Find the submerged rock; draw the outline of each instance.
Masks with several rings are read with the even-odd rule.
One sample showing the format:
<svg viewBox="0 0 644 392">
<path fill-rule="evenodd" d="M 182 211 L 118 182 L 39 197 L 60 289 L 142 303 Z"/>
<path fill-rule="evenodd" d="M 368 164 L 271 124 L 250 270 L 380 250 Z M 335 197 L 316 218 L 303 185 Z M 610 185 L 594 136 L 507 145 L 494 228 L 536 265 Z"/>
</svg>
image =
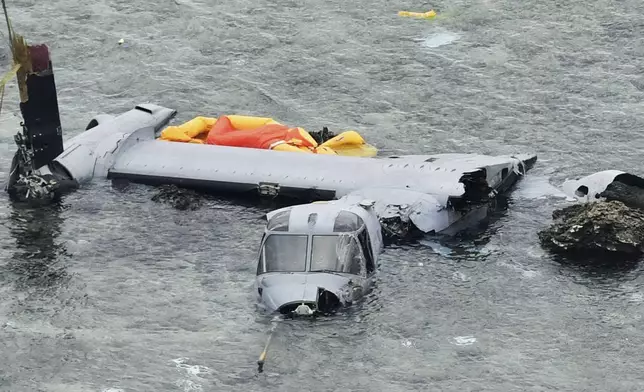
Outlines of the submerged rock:
<svg viewBox="0 0 644 392">
<path fill-rule="evenodd" d="M 158 188 L 158 192 L 152 197 L 152 201 L 170 204 L 174 208 L 181 210 L 197 210 L 202 204 L 202 196 L 193 190 L 181 188 L 175 185 L 163 185 Z"/>
<path fill-rule="evenodd" d="M 633 258 L 641 256 L 643 252 L 644 242 L 644 213 L 641 209 L 632 208 L 619 201 L 614 200 L 579 204 L 573 205 L 553 212 L 554 222 L 552 226 L 538 233 L 542 246 L 554 252 L 575 258 L 580 257 L 588 259 L 603 259 L 612 257 Z"/>
</svg>

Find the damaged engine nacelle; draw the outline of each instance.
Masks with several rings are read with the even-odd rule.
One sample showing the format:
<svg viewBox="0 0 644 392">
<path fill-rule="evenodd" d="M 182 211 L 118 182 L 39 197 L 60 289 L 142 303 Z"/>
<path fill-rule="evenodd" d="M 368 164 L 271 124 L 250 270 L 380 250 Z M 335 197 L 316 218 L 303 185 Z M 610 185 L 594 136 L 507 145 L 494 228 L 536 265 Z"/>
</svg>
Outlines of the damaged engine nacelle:
<svg viewBox="0 0 644 392">
<path fill-rule="evenodd" d="M 625 172 L 617 170 L 606 170 L 589 175 L 578 179 L 565 181 L 562 187 L 566 195 L 581 202 L 592 202 L 605 200 L 610 201 L 620 201 L 630 207 L 637 208 L 644 208 L 644 178 Z"/>
</svg>

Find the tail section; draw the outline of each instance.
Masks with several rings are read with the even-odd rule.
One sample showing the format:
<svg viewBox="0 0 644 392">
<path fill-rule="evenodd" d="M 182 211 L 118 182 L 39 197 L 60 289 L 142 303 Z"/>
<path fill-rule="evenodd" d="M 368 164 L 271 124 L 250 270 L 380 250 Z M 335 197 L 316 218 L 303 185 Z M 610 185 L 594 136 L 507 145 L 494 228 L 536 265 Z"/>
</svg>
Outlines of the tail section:
<svg viewBox="0 0 644 392">
<path fill-rule="evenodd" d="M 26 149 L 31 151 L 33 169 L 37 169 L 50 163 L 63 151 L 63 142 L 61 124 L 53 69 L 48 49 L 46 45 L 27 46 L 32 70 L 26 74 L 26 80 L 27 100 L 20 103 L 21 112 L 24 120 L 23 127 L 23 139 Z"/>
<path fill-rule="evenodd" d="M 13 159 L 9 179 L 6 190 L 13 200 L 33 202 L 39 202 L 52 200 L 71 188 L 76 188 L 77 185 L 67 172 L 52 164 L 55 158 L 63 152 L 63 141 L 54 74 L 49 52 L 46 45 L 28 46 L 23 37 L 13 33 L 12 38 L 12 48 L 14 63 L 18 66 L 17 77 L 20 93 L 20 107 L 23 119 L 21 132 L 17 133 L 14 138 L 18 148 Z"/>
</svg>

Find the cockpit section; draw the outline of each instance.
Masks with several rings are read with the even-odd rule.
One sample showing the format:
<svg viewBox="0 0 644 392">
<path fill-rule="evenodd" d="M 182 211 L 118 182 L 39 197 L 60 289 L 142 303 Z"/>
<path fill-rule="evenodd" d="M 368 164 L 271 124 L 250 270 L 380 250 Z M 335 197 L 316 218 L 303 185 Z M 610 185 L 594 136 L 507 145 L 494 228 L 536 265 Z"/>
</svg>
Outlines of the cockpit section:
<svg viewBox="0 0 644 392">
<path fill-rule="evenodd" d="M 293 222 L 290 209 L 275 215 L 269 220 L 261 246 L 257 271 L 257 275 L 268 273 L 300 273 L 304 272 L 315 273 L 319 272 L 349 274 L 365 277 L 375 270 L 374 256 L 368 232 L 365 224 L 361 217 L 354 213 L 347 211 L 340 211 L 330 219 L 326 216 L 319 216 L 314 212 L 300 217 L 302 222 Z"/>
</svg>

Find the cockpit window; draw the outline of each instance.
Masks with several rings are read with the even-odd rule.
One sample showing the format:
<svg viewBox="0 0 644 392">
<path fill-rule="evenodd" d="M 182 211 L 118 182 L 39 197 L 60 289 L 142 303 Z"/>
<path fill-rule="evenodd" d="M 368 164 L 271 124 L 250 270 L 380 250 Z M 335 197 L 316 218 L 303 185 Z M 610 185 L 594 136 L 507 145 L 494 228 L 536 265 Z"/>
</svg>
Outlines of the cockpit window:
<svg viewBox="0 0 644 392">
<path fill-rule="evenodd" d="M 358 275 L 362 275 L 363 256 L 361 252 L 360 247 L 355 236 L 344 234 L 338 235 L 313 235 L 312 240 L 311 271 L 317 271 L 326 270 L 353 274 Z"/>
<path fill-rule="evenodd" d="M 261 251 L 259 269 L 261 272 L 263 266 L 263 272 L 302 272 L 306 270 L 307 248 L 307 236 L 303 235 L 289 235 L 273 234 L 268 236 Z"/>
<path fill-rule="evenodd" d="M 335 219 L 333 231 L 336 232 L 356 232 L 364 225 L 364 221 L 356 214 L 352 212 L 346 211 L 341 211 Z"/>
<path fill-rule="evenodd" d="M 267 229 L 270 231 L 288 231 L 289 227 L 289 223 L 290 215 L 291 209 L 283 211 L 276 214 L 271 218 L 267 224 Z"/>
</svg>

